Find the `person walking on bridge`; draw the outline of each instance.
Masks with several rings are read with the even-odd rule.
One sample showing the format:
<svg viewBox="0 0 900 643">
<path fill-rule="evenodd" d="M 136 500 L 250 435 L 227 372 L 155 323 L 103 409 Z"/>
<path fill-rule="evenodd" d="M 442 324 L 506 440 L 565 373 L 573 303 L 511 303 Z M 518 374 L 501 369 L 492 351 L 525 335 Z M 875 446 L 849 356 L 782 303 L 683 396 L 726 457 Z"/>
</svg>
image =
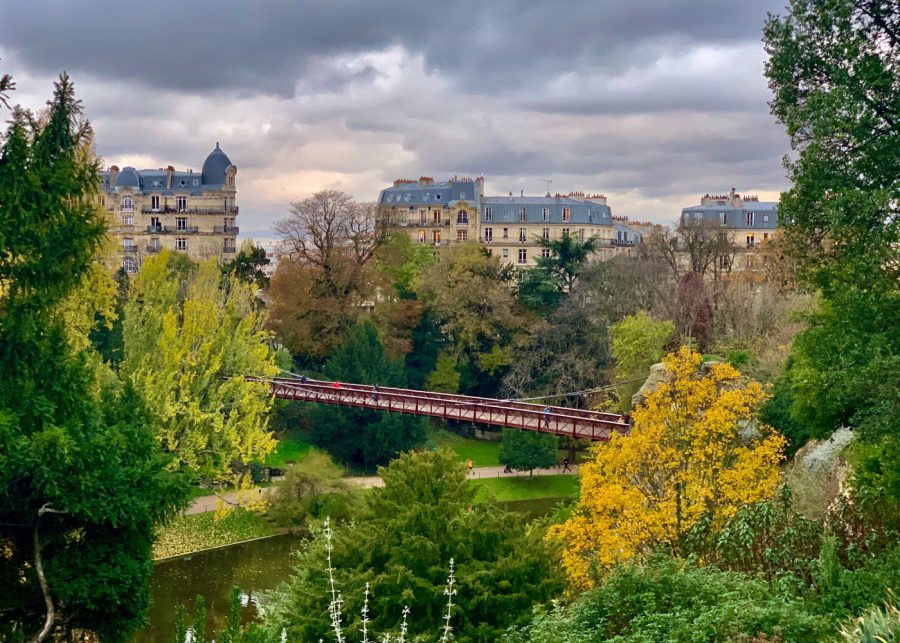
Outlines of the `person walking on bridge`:
<svg viewBox="0 0 900 643">
<path fill-rule="evenodd" d="M 545 427 L 549 432 L 550 428 L 550 423 L 552 412 L 551 408 L 548 406 L 546 406 L 543 411 L 544 417 L 544 423 Z"/>
<path fill-rule="evenodd" d="M 373 389 L 371 395 L 371 399 L 374 400 L 372 401 L 377 403 L 380 389 L 379 390 L 379 386 L 376 382 Z"/>
</svg>

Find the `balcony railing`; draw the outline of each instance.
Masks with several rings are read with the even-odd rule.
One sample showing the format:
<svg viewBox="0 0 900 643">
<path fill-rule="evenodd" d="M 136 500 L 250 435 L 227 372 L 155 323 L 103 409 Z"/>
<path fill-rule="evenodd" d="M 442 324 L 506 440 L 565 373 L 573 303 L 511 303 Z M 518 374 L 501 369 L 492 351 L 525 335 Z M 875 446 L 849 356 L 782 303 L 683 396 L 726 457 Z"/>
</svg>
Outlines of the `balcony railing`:
<svg viewBox="0 0 900 643">
<path fill-rule="evenodd" d="M 219 234 L 235 234 L 235 235 L 239 233 L 239 227 L 235 226 L 214 226 L 214 233 Z"/>
<path fill-rule="evenodd" d="M 160 245 L 148 244 L 146 249 L 148 254 L 157 254 L 162 250 L 162 246 Z"/>
<path fill-rule="evenodd" d="M 137 251 L 137 246 L 135 245 L 123 245 L 121 250 L 125 253 L 136 253 Z"/>
<path fill-rule="evenodd" d="M 223 206 L 211 208 L 201 208 L 179 209 L 177 207 L 165 206 L 157 208 L 142 208 L 141 212 L 145 214 L 156 214 L 154 213 L 168 214 L 239 214 L 239 206 Z"/>
<path fill-rule="evenodd" d="M 177 226 L 151 226 L 153 225 L 147 227 L 147 232 L 151 234 L 185 234 L 196 233 L 200 230 L 198 226 L 185 226 L 181 227 Z"/>
<path fill-rule="evenodd" d="M 223 253 L 230 254 L 236 253 L 237 251 L 237 246 L 225 245 L 223 247 Z"/>
</svg>

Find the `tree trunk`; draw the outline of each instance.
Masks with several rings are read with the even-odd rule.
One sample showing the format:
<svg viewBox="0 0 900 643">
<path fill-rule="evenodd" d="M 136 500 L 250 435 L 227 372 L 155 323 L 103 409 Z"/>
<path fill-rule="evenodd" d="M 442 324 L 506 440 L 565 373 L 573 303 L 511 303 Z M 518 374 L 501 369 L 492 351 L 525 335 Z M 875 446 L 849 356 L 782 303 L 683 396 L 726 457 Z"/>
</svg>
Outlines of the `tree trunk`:
<svg viewBox="0 0 900 643">
<path fill-rule="evenodd" d="M 51 632 L 55 618 L 55 610 L 42 564 L 41 551 L 38 530 L 38 526 L 36 525 L 33 532 L 33 538 L 35 570 L 38 576 L 40 586 L 44 596 L 46 608 L 46 616 L 44 624 L 42 628 L 30 641 L 30 643 L 40 643 L 44 641 Z"/>
</svg>

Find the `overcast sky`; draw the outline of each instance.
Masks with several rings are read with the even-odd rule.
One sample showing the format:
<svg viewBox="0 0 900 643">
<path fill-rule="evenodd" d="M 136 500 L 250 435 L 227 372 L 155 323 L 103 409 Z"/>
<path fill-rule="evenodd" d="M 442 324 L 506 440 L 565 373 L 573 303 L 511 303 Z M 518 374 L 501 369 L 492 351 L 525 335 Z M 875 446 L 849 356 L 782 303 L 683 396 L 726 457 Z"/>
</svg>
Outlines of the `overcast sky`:
<svg viewBox="0 0 900 643">
<path fill-rule="evenodd" d="M 42 106 L 59 71 L 68 70 L 95 128 L 97 148 L 107 164 L 198 169 L 217 140 L 237 167 L 241 236 L 270 237 L 270 222 L 284 215 L 288 204 L 324 187 L 338 187 L 368 201 L 395 178 L 484 174 L 488 194 L 543 194 L 547 177 L 554 192 L 605 192 L 614 213 L 668 223 L 703 194 L 732 188 L 773 200 L 786 185 L 781 159 L 787 151 L 787 137 L 768 112 L 761 33 L 767 12 L 783 12 L 783 0 L 455 0 L 451 2 L 328 0 L 102 2 L 98 0 L 0 0 L 0 73 L 13 73 L 19 87 L 14 100 L 31 107 Z"/>
</svg>

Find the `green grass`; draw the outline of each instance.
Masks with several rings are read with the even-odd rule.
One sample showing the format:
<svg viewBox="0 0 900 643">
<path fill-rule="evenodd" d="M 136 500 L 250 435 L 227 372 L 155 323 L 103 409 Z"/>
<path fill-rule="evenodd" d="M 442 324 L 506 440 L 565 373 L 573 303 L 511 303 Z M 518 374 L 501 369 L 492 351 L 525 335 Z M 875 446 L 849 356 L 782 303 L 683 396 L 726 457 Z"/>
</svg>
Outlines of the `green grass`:
<svg viewBox="0 0 900 643">
<path fill-rule="evenodd" d="M 528 477 L 524 475 L 519 477 L 475 479 L 469 482 L 477 488 L 476 502 L 482 502 L 490 498 L 499 502 L 545 498 L 577 497 L 579 488 L 578 477 L 573 475 L 556 475 Z"/>
<path fill-rule="evenodd" d="M 274 534 L 275 530 L 259 514 L 240 508 L 231 511 L 223 518 L 216 520 L 214 512 L 182 516 L 177 517 L 170 523 L 159 530 L 153 549 L 153 559 L 166 558 L 239 542 Z"/>
<path fill-rule="evenodd" d="M 499 441 L 491 441 L 466 438 L 445 429 L 429 429 L 427 443 L 431 448 L 439 448 L 444 447 L 448 448 L 456 453 L 458 461 L 464 462 L 471 459 L 475 467 L 494 466 L 499 466 Z"/>
<path fill-rule="evenodd" d="M 275 450 L 266 458 L 265 463 L 269 467 L 284 468 L 288 462 L 295 462 L 301 459 L 310 449 L 311 445 L 305 438 L 305 436 L 297 434 L 287 434 L 279 442 Z"/>
</svg>

